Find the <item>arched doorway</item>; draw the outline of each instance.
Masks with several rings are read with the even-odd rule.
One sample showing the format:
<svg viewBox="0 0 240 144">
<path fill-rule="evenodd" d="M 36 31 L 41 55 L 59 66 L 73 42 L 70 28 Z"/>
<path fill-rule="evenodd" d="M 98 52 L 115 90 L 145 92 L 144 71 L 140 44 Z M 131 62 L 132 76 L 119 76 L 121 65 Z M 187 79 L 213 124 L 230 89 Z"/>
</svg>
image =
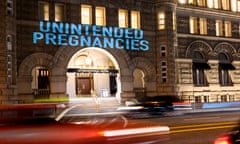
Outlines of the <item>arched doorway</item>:
<svg viewBox="0 0 240 144">
<path fill-rule="evenodd" d="M 39 66 L 32 68 L 32 84 L 31 82 L 32 88 L 31 86 L 32 90 L 34 99 L 47 98 L 49 98 L 50 92 L 50 86 L 49 75 L 50 77 L 49 70 L 45 67 Z"/>
<path fill-rule="evenodd" d="M 108 52 L 106 50 L 97 48 L 89 47 L 90 48 L 85 48 L 78 51 L 72 56 L 68 63 L 67 68 L 67 77 L 66 92 L 68 95 L 70 100 L 72 99 L 97 96 L 95 97 L 117 97 L 119 101 L 120 97 L 121 87 L 119 75 L 119 66 L 117 62 L 113 56 Z"/>
</svg>

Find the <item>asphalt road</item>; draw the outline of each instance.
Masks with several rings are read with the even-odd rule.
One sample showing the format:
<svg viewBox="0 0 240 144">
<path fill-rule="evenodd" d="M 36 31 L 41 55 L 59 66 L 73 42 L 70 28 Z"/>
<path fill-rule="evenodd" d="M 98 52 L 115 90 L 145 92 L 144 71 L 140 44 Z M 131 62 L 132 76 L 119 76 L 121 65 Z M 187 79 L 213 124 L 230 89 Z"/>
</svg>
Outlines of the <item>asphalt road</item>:
<svg viewBox="0 0 240 144">
<path fill-rule="evenodd" d="M 164 135 L 160 134 L 161 141 L 156 142 L 162 144 L 213 144 L 214 139 L 221 134 L 231 129 L 239 123 L 240 117 L 240 111 L 224 111 L 220 112 L 197 113 L 174 116 L 157 116 L 149 118 L 140 118 L 136 119 L 127 118 L 127 124 L 123 122 L 126 127 L 139 127 L 162 126 L 168 126 L 170 129 L 169 133 Z M 78 110 L 74 109 L 67 113 L 66 115 L 78 115 Z M 114 113 L 112 114 L 116 116 L 118 114 Z M 94 117 L 94 114 L 89 116 Z M 121 121 L 121 116 L 120 119 Z"/>
<path fill-rule="evenodd" d="M 143 123 L 147 124 L 148 125 L 165 125 L 169 126 L 171 132 L 167 135 L 167 139 L 166 139 L 160 143 L 163 144 L 213 144 L 213 142 L 216 137 L 229 130 L 236 126 L 239 120 L 240 116 L 240 112 L 212 112 L 210 113 L 205 113 L 191 114 L 179 116 L 151 118 L 149 119 L 138 119 L 130 120 L 128 121 L 132 124 L 139 125 Z"/>
</svg>

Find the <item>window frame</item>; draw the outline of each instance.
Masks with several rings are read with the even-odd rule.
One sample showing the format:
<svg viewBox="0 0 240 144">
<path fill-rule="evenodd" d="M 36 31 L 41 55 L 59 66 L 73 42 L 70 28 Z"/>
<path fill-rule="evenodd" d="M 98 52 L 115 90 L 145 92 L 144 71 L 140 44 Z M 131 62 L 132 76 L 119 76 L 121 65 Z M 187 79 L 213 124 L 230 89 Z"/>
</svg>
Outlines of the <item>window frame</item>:
<svg viewBox="0 0 240 144">
<path fill-rule="evenodd" d="M 49 21 L 50 19 L 50 4 L 47 2 L 40 1 L 38 4 L 38 12 L 39 18 L 40 20 Z M 43 7 L 47 6 L 47 9 L 46 9 Z"/>
<path fill-rule="evenodd" d="M 128 23 L 129 19 L 128 21 L 128 10 L 124 9 L 119 9 L 118 12 L 118 23 L 119 27 L 126 28 L 128 28 L 129 24 Z"/>
<path fill-rule="evenodd" d="M 106 8 L 101 6 L 96 6 L 95 9 L 95 24 L 98 25 L 102 26 L 106 26 Z M 100 17 L 98 14 L 98 10 L 100 10 L 102 12 Z M 101 22 L 99 24 L 99 20 L 103 22 Z"/>
<path fill-rule="evenodd" d="M 140 17 L 141 19 L 140 15 L 140 11 L 139 11 L 133 10 L 135 11 L 131 11 L 131 28 L 140 29 L 141 27 L 140 20 L 141 22 Z M 134 17 L 135 16 L 137 17 Z"/>
<path fill-rule="evenodd" d="M 55 3 L 54 6 L 54 20 L 57 22 L 65 21 L 66 19 L 66 6 L 62 3 Z M 60 10 L 62 11 L 58 11 L 57 7 L 58 8 L 62 8 Z"/>
<path fill-rule="evenodd" d="M 190 16 L 189 21 L 189 29 L 191 34 L 198 34 L 198 19 L 199 18 Z"/>
<path fill-rule="evenodd" d="M 81 24 L 92 24 L 92 6 L 90 5 L 85 4 L 81 4 L 80 9 L 81 13 L 80 11 Z M 87 16 L 86 14 L 85 16 L 85 12 L 88 12 Z M 88 9 L 86 11 L 83 9 Z"/>
<path fill-rule="evenodd" d="M 157 19 L 158 17 L 158 30 L 164 30 L 165 28 L 165 19 L 166 15 L 165 17 L 165 12 L 158 12 Z"/>
</svg>

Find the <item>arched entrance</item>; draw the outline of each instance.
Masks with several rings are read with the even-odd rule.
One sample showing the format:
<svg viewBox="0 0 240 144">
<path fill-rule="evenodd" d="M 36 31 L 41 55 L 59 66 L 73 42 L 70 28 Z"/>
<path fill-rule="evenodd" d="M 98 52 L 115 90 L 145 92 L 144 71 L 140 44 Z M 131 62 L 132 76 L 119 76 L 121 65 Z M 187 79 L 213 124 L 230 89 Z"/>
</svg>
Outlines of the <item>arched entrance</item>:
<svg viewBox="0 0 240 144">
<path fill-rule="evenodd" d="M 92 97 L 115 97 L 120 98 L 121 87 L 119 75 L 119 66 L 115 58 L 108 52 L 106 50 L 92 47 L 88 47 L 90 48 L 85 48 L 78 51 L 72 56 L 68 63 L 67 68 L 67 75 L 66 92 L 70 100 L 73 99 Z"/>
</svg>

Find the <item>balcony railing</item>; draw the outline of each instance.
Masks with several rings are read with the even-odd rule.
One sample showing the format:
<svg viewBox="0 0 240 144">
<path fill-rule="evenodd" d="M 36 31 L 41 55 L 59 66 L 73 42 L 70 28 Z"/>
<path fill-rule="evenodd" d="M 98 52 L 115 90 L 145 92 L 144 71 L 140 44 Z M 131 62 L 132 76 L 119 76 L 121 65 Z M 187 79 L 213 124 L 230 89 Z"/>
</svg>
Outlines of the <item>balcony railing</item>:
<svg viewBox="0 0 240 144">
<path fill-rule="evenodd" d="M 34 99 L 47 98 L 49 98 L 50 92 L 50 90 L 48 89 L 33 89 L 32 92 Z"/>
</svg>

